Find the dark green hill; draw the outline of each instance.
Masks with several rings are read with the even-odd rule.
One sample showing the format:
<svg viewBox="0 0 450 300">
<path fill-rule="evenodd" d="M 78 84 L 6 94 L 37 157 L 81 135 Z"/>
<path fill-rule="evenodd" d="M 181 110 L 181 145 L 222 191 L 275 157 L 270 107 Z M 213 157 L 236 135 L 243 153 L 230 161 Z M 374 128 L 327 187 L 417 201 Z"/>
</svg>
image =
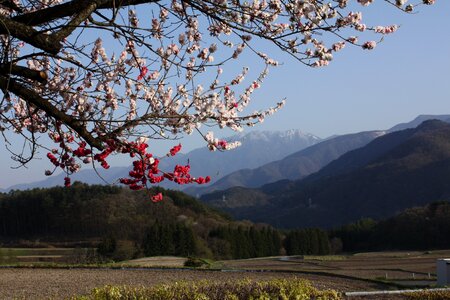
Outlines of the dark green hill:
<svg viewBox="0 0 450 300">
<path fill-rule="evenodd" d="M 341 240 L 343 246 L 343 250 L 352 252 L 359 251 L 398 250 L 413 250 L 448 249 L 450 246 L 450 203 L 441 201 L 432 203 L 422 207 L 416 207 L 408 209 L 393 217 L 377 222 L 369 219 L 361 220 L 357 222 L 343 226 L 330 232 L 330 238 L 337 238 Z"/>
<path fill-rule="evenodd" d="M 348 153 L 330 164 L 317 173 L 298 181 L 284 181 L 266 185 L 255 191 L 250 189 L 241 189 L 238 194 L 233 189 L 206 195 L 202 199 L 206 202 L 224 209 L 236 217 L 259 222 L 266 222 L 275 226 L 288 228 L 317 226 L 330 227 L 354 221 L 366 217 L 377 219 L 389 217 L 407 208 L 419 205 L 424 205 L 432 201 L 450 199 L 450 125 L 440 121 L 428 121 L 416 128 L 396 132 L 377 138 L 366 146 Z M 252 206 L 234 208 L 228 207 L 227 203 L 247 202 L 248 195 L 252 195 Z M 219 202 L 225 196 L 226 202 Z"/>
<path fill-rule="evenodd" d="M 242 258 L 278 255 L 282 247 L 280 232 L 266 225 L 232 221 L 227 215 L 205 205 L 188 195 L 181 192 L 154 188 L 149 193 L 163 192 L 164 200 L 158 203 L 152 203 L 146 191 L 137 192 L 118 187 L 91 185 L 77 182 L 69 188 L 58 187 L 46 189 L 36 189 L 24 191 L 12 191 L 6 194 L 0 194 L 0 245 L 9 247 L 30 246 L 97 247 L 100 260 L 107 259 L 121 260 L 145 256 L 167 255 L 224 258 Z M 227 232 L 222 237 L 217 232 Z M 258 239 L 267 242 L 257 243 Z"/>
<path fill-rule="evenodd" d="M 202 223 L 206 220 L 214 225 L 228 223 L 229 219 L 225 215 L 205 206 L 186 194 L 176 191 L 162 190 L 165 196 L 165 200 L 154 205 L 146 192 L 134 192 L 118 187 L 91 185 L 76 182 L 71 188 L 57 187 L 46 189 L 36 189 L 24 191 L 12 191 L 7 194 L 2 194 L 0 198 L 0 237 L 43 238 L 74 240 L 82 238 L 93 238 L 113 234 L 119 238 L 130 238 L 144 231 L 144 228 L 155 222 L 165 223 L 172 222 L 181 216 L 205 226 L 210 226 Z M 156 193 L 160 189 L 154 189 L 150 193 Z"/>
</svg>

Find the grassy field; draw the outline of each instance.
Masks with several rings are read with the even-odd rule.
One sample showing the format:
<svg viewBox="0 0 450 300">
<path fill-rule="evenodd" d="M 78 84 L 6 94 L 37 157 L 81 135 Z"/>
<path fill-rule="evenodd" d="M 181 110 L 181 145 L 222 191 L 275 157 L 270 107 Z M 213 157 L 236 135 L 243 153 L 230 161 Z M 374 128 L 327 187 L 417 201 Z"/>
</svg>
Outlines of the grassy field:
<svg viewBox="0 0 450 300">
<path fill-rule="evenodd" d="M 126 261 L 120 262 L 115 265 L 118 265 L 140 267 L 153 267 L 178 268 L 182 268 L 187 259 L 182 257 L 164 256 L 159 256 L 155 257 L 148 257 L 142 258 Z"/>
<path fill-rule="evenodd" d="M 148 287 L 171 282 L 207 280 L 213 282 L 222 282 L 247 278 L 257 282 L 275 279 L 287 279 L 291 280 L 304 279 L 308 280 L 318 289 L 334 289 L 340 292 L 390 290 L 423 286 L 433 288 L 435 281 L 435 264 L 437 258 L 450 257 L 450 250 L 446 251 L 358 253 L 353 255 L 323 256 L 273 257 L 239 260 L 218 261 L 208 265 L 202 270 L 191 270 L 181 268 L 186 259 L 177 257 L 154 257 L 121 262 L 115 264 L 79 268 L 75 265 L 67 265 L 63 268 L 0 268 L 0 299 L 17 297 L 15 298 L 35 299 L 52 297 L 57 299 L 90 293 L 93 288 L 109 285 L 119 286 Z M 6 253 L 27 257 L 33 254 L 38 256 L 65 255 L 65 249 L 37 250 L 9 249 Z M 400 296 L 378 296 L 374 298 L 363 297 L 360 299 L 399 299 Z M 1 250 L 4 256 L 5 250 Z"/>
<path fill-rule="evenodd" d="M 64 263 L 78 263 L 86 259 L 86 257 L 96 249 L 91 248 L 0 248 L 0 265 L 10 265 L 33 264 Z"/>
</svg>

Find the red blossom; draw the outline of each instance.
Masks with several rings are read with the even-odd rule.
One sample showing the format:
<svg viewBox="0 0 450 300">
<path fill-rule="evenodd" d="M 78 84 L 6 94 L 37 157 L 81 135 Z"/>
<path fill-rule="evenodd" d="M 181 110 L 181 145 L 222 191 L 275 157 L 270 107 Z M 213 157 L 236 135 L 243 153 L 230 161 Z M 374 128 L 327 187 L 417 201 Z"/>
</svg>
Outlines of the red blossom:
<svg viewBox="0 0 450 300">
<path fill-rule="evenodd" d="M 190 165 L 175 165 L 173 172 L 164 172 L 159 169 L 159 160 L 153 157 L 152 153 L 147 153 L 148 144 L 141 143 L 143 144 L 132 142 L 121 148 L 121 153 L 137 153 L 140 159 L 133 161 L 133 168 L 128 174 L 130 178 L 121 178 L 119 183 L 126 185 L 133 190 L 139 190 L 145 188 L 147 183 L 156 184 L 166 179 L 181 185 L 182 184 L 196 183 L 201 184 L 207 183 L 210 181 L 210 177 L 200 177 L 196 179 L 191 177 L 190 173 Z M 180 144 L 170 149 L 168 156 L 176 155 L 181 149 L 181 144 Z M 158 195 L 152 196 L 152 201 L 157 202 L 162 201 L 162 195 L 160 192 Z M 155 176 L 159 173 L 162 175 Z"/>
<path fill-rule="evenodd" d="M 148 176 L 150 183 L 155 184 L 155 183 L 159 183 L 164 180 L 164 176 L 155 176 L 152 174 L 151 174 Z"/>
<path fill-rule="evenodd" d="M 226 149 L 227 145 L 227 141 L 223 140 L 219 140 L 217 144 L 217 146 L 224 150 Z"/>
<path fill-rule="evenodd" d="M 47 152 L 47 156 L 53 165 L 57 167 L 59 166 L 59 163 L 57 159 L 53 154 L 49 152 L 48 154 Z"/>
<path fill-rule="evenodd" d="M 85 148 L 80 146 L 80 147 L 73 151 L 73 154 L 78 157 L 83 157 L 88 155 L 91 154 L 91 150 L 89 149 L 85 149 Z"/>
<path fill-rule="evenodd" d="M 132 190 L 140 190 L 144 188 L 144 186 L 143 185 L 139 185 L 135 183 L 133 183 L 129 185 L 129 188 Z"/>
<path fill-rule="evenodd" d="M 140 68 L 140 74 L 138 75 L 137 80 L 142 80 L 144 78 L 148 71 L 148 68 L 145 66 L 144 66 Z"/>
<path fill-rule="evenodd" d="M 101 166 L 105 169 L 109 169 L 110 168 L 109 164 L 105 161 L 103 161 L 105 160 L 101 161 Z"/>
<path fill-rule="evenodd" d="M 205 184 L 209 182 L 210 182 L 210 177 L 208 176 L 206 177 L 198 177 L 197 179 L 193 180 L 199 184 Z"/>
<path fill-rule="evenodd" d="M 103 168 L 108 169 L 110 167 L 106 160 L 111 153 L 116 152 L 128 154 L 132 157 L 139 157 L 132 164 L 133 168 L 129 172 L 129 178 L 120 178 L 119 182 L 127 186 L 132 190 L 140 190 L 147 188 L 147 183 L 156 184 L 166 179 L 181 185 L 192 183 L 204 184 L 210 182 L 210 176 L 194 178 L 190 175 L 190 165 L 175 165 L 173 172 L 164 172 L 159 169 L 159 159 L 154 158 L 152 154 L 147 152 L 148 144 L 136 142 L 124 143 L 120 144 L 113 140 L 108 140 L 106 143 L 107 147 L 101 152 L 94 155 L 93 159 L 99 163 Z M 66 146 L 67 139 L 63 138 L 59 143 L 61 148 L 65 150 L 59 154 L 59 159 L 53 154 L 58 154 L 57 150 L 48 153 L 46 157 L 57 167 L 68 170 L 68 174 L 76 172 L 77 168 L 73 166 L 76 157 L 83 158 L 93 153 L 90 149 L 86 149 L 87 143 L 83 141 L 78 143 L 78 148 L 72 151 L 70 147 Z M 170 149 L 168 156 L 175 156 L 183 147 L 179 144 Z M 163 200 L 162 192 L 151 197 L 152 202 L 158 202 Z M 219 147 L 226 148 L 227 142 L 223 140 L 218 142 Z M 64 186 L 70 186 L 70 178 L 65 176 L 64 181 Z M 73 139 L 69 136 L 69 140 L 73 143 Z"/>
<path fill-rule="evenodd" d="M 175 146 L 171 149 L 170 150 L 170 154 L 171 156 L 175 156 L 181 149 L 181 148 L 182 147 L 180 143 L 179 145 Z"/>
<path fill-rule="evenodd" d="M 163 196 L 162 193 L 158 193 L 158 194 L 151 196 L 151 201 L 155 203 L 159 202 L 163 200 Z"/>
</svg>

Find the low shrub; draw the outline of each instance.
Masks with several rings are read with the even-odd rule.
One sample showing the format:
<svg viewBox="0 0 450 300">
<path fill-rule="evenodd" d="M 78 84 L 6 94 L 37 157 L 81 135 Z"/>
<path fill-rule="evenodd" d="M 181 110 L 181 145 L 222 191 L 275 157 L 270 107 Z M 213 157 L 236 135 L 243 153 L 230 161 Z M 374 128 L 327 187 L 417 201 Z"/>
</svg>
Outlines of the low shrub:
<svg viewBox="0 0 450 300">
<path fill-rule="evenodd" d="M 78 298 L 88 300 L 117 300 L 121 299 L 131 300 L 144 299 L 161 300 L 172 299 L 195 300 L 266 300 L 274 299 L 287 300 L 307 300 L 311 299 L 322 300 L 333 300 L 342 299 L 341 294 L 333 290 L 327 290 L 321 291 L 315 288 L 307 281 L 298 279 L 282 280 L 276 280 L 257 282 L 248 280 L 244 280 L 236 282 L 231 281 L 225 282 L 211 282 L 207 281 L 193 282 L 178 282 L 149 287 L 109 286 L 94 289 L 89 296 Z"/>
<path fill-rule="evenodd" d="M 202 267 L 207 266 L 210 264 L 205 260 L 200 258 L 190 257 L 189 257 L 184 264 L 185 267 L 199 268 Z"/>
<path fill-rule="evenodd" d="M 428 291 L 421 291 L 408 293 L 402 294 L 407 298 L 405 299 L 414 300 L 450 300 L 450 290 L 430 290 Z"/>
</svg>

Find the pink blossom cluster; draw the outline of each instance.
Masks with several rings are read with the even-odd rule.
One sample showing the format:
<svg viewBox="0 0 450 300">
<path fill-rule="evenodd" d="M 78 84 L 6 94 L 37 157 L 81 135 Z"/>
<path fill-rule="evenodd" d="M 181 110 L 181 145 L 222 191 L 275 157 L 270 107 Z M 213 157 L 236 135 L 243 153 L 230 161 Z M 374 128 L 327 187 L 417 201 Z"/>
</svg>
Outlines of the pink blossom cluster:
<svg viewBox="0 0 450 300">
<path fill-rule="evenodd" d="M 394 32 L 397 31 L 398 27 L 397 25 L 393 25 L 389 26 L 376 26 L 374 29 L 375 32 L 383 34 L 389 34 Z"/>
<path fill-rule="evenodd" d="M 207 141 L 209 149 L 212 151 L 219 150 L 230 150 L 240 146 L 242 142 L 237 141 L 231 142 L 227 142 L 226 140 L 222 140 L 214 137 L 214 133 L 210 131 L 205 136 L 205 140 Z"/>
</svg>

